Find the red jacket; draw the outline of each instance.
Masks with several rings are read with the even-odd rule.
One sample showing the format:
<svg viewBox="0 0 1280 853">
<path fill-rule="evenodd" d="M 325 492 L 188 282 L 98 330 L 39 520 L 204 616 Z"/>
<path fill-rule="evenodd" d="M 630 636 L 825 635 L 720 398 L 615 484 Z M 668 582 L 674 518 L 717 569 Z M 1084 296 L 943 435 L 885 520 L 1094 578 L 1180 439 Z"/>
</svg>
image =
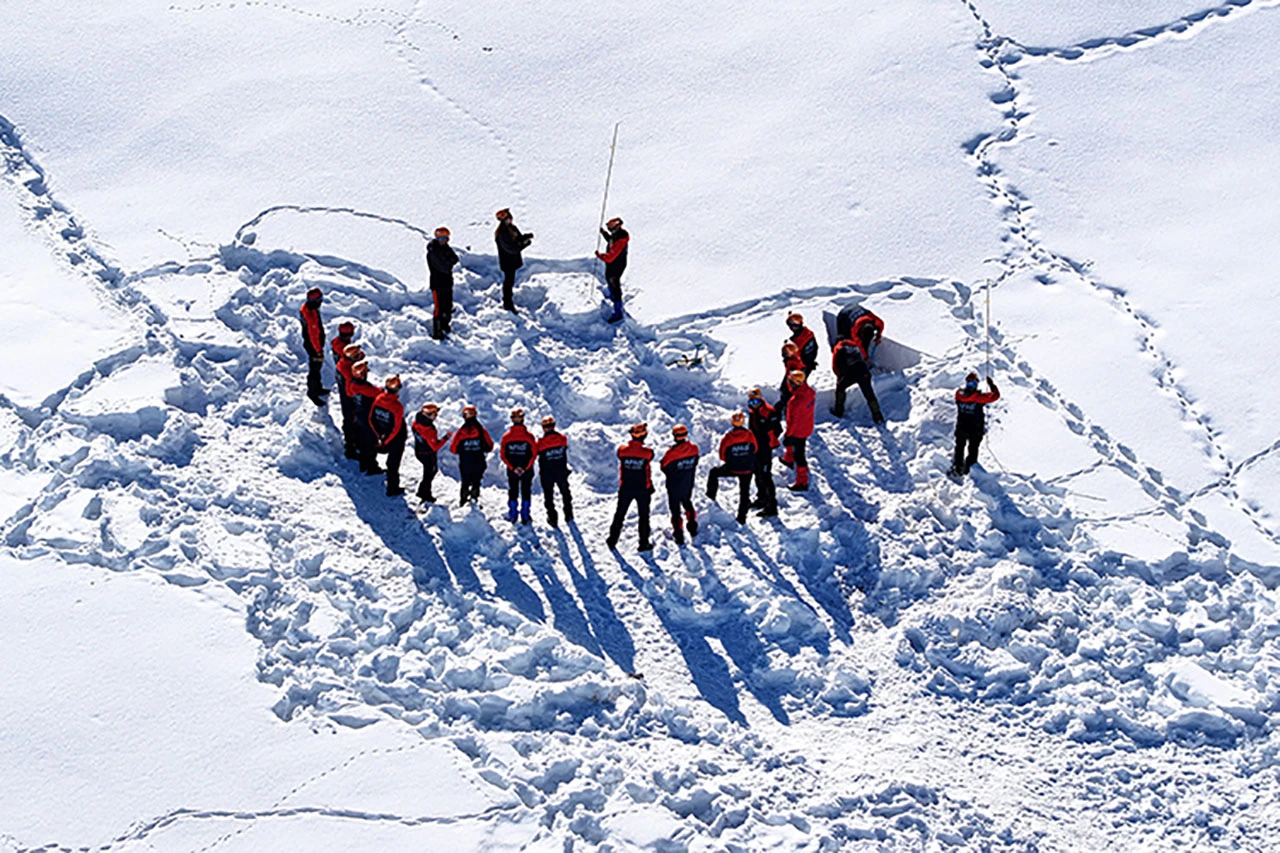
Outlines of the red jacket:
<svg viewBox="0 0 1280 853">
<path fill-rule="evenodd" d="M 335 368 L 335 372 L 338 378 L 338 386 L 340 394 L 345 397 L 349 397 L 353 393 L 349 390 L 349 386 L 353 379 L 353 375 L 351 369 L 354 363 L 344 357 L 338 359 Z"/>
<path fill-rule="evenodd" d="M 304 303 L 299 310 L 303 329 L 304 346 L 309 355 L 315 356 L 323 354 L 323 340 L 324 334 L 319 309 L 311 309 L 308 304 Z"/>
<path fill-rule="evenodd" d="M 762 400 L 758 406 L 748 406 L 748 427 L 757 440 L 757 452 L 763 450 L 762 444 L 767 443 L 769 449 L 773 449 L 779 446 L 778 432 L 780 428 L 776 418 L 774 407 Z"/>
<path fill-rule="evenodd" d="M 531 469 L 537 454 L 537 441 L 523 424 L 515 424 L 503 435 L 500 445 L 500 458 L 510 471 L 518 470 L 523 474 Z"/>
<path fill-rule="evenodd" d="M 999 389 L 994 387 L 988 392 L 983 392 L 976 389 L 969 391 L 963 388 L 956 391 L 955 398 L 958 413 L 957 422 L 957 429 L 977 430 L 980 434 L 985 428 L 985 405 L 994 402 L 1000 398 Z"/>
<path fill-rule="evenodd" d="M 469 422 L 464 422 L 463 426 L 456 431 L 450 445 L 450 449 L 455 455 L 461 452 L 478 453 L 489 453 L 493 448 L 493 442 L 486 429 L 477 423 Z"/>
<path fill-rule="evenodd" d="M 404 433 L 404 412 L 403 405 L 396 394 L 388 391 L 382 391 L 374 400 L 369 416 L 369 425 L 379 440 L 381 446 L 385 447 Z"/>
<path fill-rule="evenodd" d="M 331 340 L 331 346 L 334 356 L 336 362 L 342 360 L 343 352 L 347 346 L 351 343 L 350 339 L 344 340 L 340 335 Z"/>
<path fill-rule="evenodd" d="M 719 455 L 722 462 L 726 463 L 733 473 L 750 473 L 754 471 L 755 465 L 755 456 L 758 446 L 754 435 L 744 427 L 733 427 L 723 438 L 719 447 Z"/>
<path fill-rule="evenodd" d="M 851 334 L 854 340 L 864 344 L 865 350 L 864 335 L 871 339 L 881 334 L 884 328 L 884 321 L 873 313 L 868 312 L 858 317 L 852 325 Z M 874 329 L 874 334 L 865 330 L 869 326 Z"/>
<path fill-rule="evenodd" d="M 806 439 L 813 433 L 816 398 L 813 388 L 807 384 L 803 384 L 794 387 L 787 403 L 786 430 L 785 434 L 787 438 Z"/>
<path fill-rule="evenodd" d="M 629 235 L 610 241 L 604 253 L 597 253 L 597 257 L 604 262 L 609 263 L 617 259 L 626 249 L 629 242 Z"/>
<path fill-rule="evenodd" d="M 429 448 L 432 453 L 438 452 L 445 445 L 445 439 L 439 438 L 437 429 L 433 421 L 425 422 L 420 418 L 415 420 L 412 429 L 416 437 Z"/>
<path fill-rule="evenodd" d="M 700 455 L 700 451 L 697 445 L 691 441 L 685 440 L 673 444 L 665 453 L 660 462 L 660 468 L 665 471 L 668 467 L 682 460 L 693 458 L 695 466 Z"/>
<path fill-rule="evenodd" d="M 567 475 L 567 438 L 564 434 L 557 431 L 553 431 L 546 434 L 538 440 L 535 449 L 538 459 L 540 472 L 543 477 L 550 477 Z"/>
<path fill-rule="evenodd" d="M 808 373 L 815 369 L 817 363 L 818 345 L 813 331 L 806 326 L 802 326 L 799 330 L 792 335 L 791 340 L 797 347 L 799 351 L 799 356 L 802 361 L 802 368 Z"/>
<path fill-rule="evenodd" d="M 652 483 L 650 475 L 650 463 L 655 452 L 640 441 L 634 439 L 619 447 L 617 454 L 619 461 L 619 491 L 652 491 Z"/>
</svg>

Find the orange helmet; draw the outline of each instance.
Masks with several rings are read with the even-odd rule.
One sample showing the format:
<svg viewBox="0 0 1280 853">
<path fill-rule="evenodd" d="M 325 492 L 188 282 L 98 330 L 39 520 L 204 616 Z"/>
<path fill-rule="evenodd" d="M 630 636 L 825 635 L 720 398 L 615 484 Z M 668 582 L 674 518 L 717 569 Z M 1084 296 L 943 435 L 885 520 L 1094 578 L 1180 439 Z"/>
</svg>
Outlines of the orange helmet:
<svg viewBox="0 0 1280 853">
<path fill-rule="evenodd" d="M 387 378 L 384 384 L 385 390 L 390 393 L 397 393 L 401 390 L 402 382 L 398 374 L 396 374 Z"/>
<path fill-rule="evenodd" d="M 475 406 L 469 404 L 462 406 L 462 416 L 468 419 L 477 417 L 478 413 Z"/>
<path fill-rule="evenodd" d="M 785 357 L 792 357 L 799 353 L 799 347 L 792 341 L 786 341 L 783 345 L 782 352 Z"/>
<path fill-rule="evenodd" d="M 441 237 L 449 237 L 451 234 L 450 230 L 446 227 L 442 226 L 434 229 L 434 237 L 438 238 Z"/>
<path fill-rule="evenodd" d="M 805 384 L 807 378 L 803 370 L 797 369 L 791 371 L 788 375 L 788 379 L 794 384 L 798 385 Z"/>
<path fill-rule="evenodd" d="M 428 417 L 434 419 L 438 414 L 439 408 L 436 404 L 430 403 L 426 403 L 421 408 L 421 412 Z"/>
<path fill-rule="evenodd" d="M 349 344 L 342 349 L 343 357 L 353 362 L 361 360 L 363 353 L 361 347 L 357 344 Z"/>
<path fill-rule="evenodd" d="M 637 423 L 630 428 L 630 435 L 636 439 L 644 439 L 647 435 L 647 425 L 643 423 Z"/>
<path fill-rule="evenodd" d="M 803 316 L 799 313 L 793 312 L 787 317 L 786 322 L 788 326 L 795 327 L 803 326 L 804 322 Z"/>
<path fill-rule="evenodd" d="M 731 416 L 731 424 L 735 427 L 740 427 L 744 426 L 746 419 L 745 413 L 740 412 L 734 412 Z"/>
<path fill-rule="evenodd" d="M 512 217 L 511 211 L 507 208 L 502 208 L 495 213 L 495 217 L 500 221 L 511 219 Z"/>
<path fill-rule="evenodd" d="M 758 387 L 754 387 L 749 390 L 747 395 L 749 399 L 763 399 L 763 395 L 762 390 Z"/>
<path fill-rule="evenodd" d="M 510 419 L 513 424 L 524 424 L 525 414 L 523 408 L 515 408 L 510 413 Z"/>
<path fill-rule="evenodd" d="M 369 366 L 367 360 L 361 360 L 356 362 L 352 366 L 352 374 L 357 378 L 364 379 L 368 376 Z"/>
<path fill-rule="evenodd" d="M 686 439 L 688 435 L 688 428 L 682 424 L 676 424 L 672 430 L 672 435 L 675 440 L 680 441 Z"/>
<path fill-rule="evenodd" d="M 606 227 L 613 229 L 620 228 L 623 224 L 623 220 L 618 217 L 613 217 L 606 223 Z"/>
<path fill-rule="evenodd" d="M 548 415 L 541 419 L 541 424 L 544 429 L 551 429 L 556 426 L 556 422 L 554 416 Z"/>
</svg>

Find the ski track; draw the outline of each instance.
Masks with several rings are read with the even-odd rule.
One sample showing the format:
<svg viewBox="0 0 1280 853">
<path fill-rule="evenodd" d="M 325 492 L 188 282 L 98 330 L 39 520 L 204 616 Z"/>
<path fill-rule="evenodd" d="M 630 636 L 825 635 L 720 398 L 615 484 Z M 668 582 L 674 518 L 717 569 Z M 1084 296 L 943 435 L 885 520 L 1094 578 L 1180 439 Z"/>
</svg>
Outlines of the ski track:
<svg viewBox="0 0 1280 853">
<path fill-rule="evenodd" d="M 413 223 L 354 210 L 283 205 L 263 211 L 212 256 L 176 263 L 129 275 L 111 265 L 49 188 L 12 125 L 0 117 L 6 177 L 27 189 L 30 218 L 148 326 L 145 344 L 105 358 L 37 410 L 12 406 L 27 430 L 2 464 L 35 470 L 41 440 L 68 433 L 92 445 L 58 461 L 51 484 L 5 525 L 5 543 L 19 555 L 48 553 L 122 570 L 149 569 L 184 587 L 223 582 L 246 602 L 249 629 L 263 644 L 258 677 L 282 689 L 277 714 L 350 726 L 392 716 L 432 736 L 453 732 L 477 768 L 503 776 L 521 800 L 471 815 L 436 818 L 281 805 L 288 797 L 361 756 L 302 782 L 266 811 L 180 809 L 135 825 L 97 850 L 142 840 L 181 820 L 245 822 L 209 846 L 216 847 L 255 821 L 293 816 L 422 824 L 457 820 L 532 819 L 587 839 L 596 816 L 627 801 L 655 802 L 724 838 L 756 821 L 819 825 L 835 843 L 942 843 L 1034 850 L 1035 840 L 939 789 L 863 776 L 823 790 L 823 774 L 771 748 L 752 730 L 762 710 L 778 722 L 867 713 L 879 692 L 919 691 L 1064 736 L 1065 743 L 1103 745 L 1101 759 L 1168 742 L 1203 750 L 1246 743 L 1238 769 L 1249 776 L 1275 763 L 1259 727 L 1240 722 L 1162 731 L 1134 707 L 1085 705 L 1074 715 L 1052 697 L 1130 678 L 1134 647 L 1159 660 L 1173 630 L 1163 616 L 1198 599 L 1225 630 L 1218 675 L 1228 679 L 1276 619 L 1261 603 L 1250 605 L 1251 574 L 1214 554 L 1226 542 L 1184 505 L 1189 501 L 1035 372 L 993 326 L 995 364 L 1090 442 L 1100 460 L 1049 482 L 1008 473 L 955 486 L 943 478 L 951 422 L 933 402 L 955 379 L 928 360 L 882 396 L 892 422 L 913 426 L 904 436 L 872 430 L 856 405 L 848 428 L 821 422 L 813 442 L 815 489 L 806 495 L 783 495 L 783 518 L 740 534 L 728 511 L 705 505 L 700 548 L 674 549 L 665 538 L 665 502 L 654 496 L 655 555 L 630 555 L 631 527 L 617 557 L 587 543 L 581 531 L 601 531 L 611 513 L 612 443 L 633 420 L 688 421 L 696 436 L 716 435 L 738 393 L 709 375 L 671 373 L 665 360 L 692 341 L 706 343 L 712 366 L 724 348 L 704 335 L 723 321 L 779 311 L 796 299 L 866 295 L 905 287 L 944 301 L 969 337 L 963 355 L 976 356 L 982 335 L 968 285 L 910 278 L 859 286 L 797 289 L 644 329 L 627 320 L 624 335 L 562 316 L 553 302 L 513 323 L 495 311 L 494 263 L 467 255 L 457 301 L 464 349 L 422 341 L 423 294 L 357 261 L 254 249 L 241 239 L 275 211 L 366 217 L 425 236 Z M 514 530 L 481 514 L 442 507 L 396 517 L 375 483 L 343 470 L 329 420 L 302 414 L 294 304 L 313 282 L 325 285 L 335 309 L 356 317 L 380 373 L 398 370 L 450 413 L 463 398 L 478 401 L 490 429 L 500 432 L 508 391 L 494 376 L 507 375 L 526 387 L 526 408 L 572 412 L 578 526 L 560 531 Z M 1165 366 L 1157 381 L 1201 432 L 1226 474 L 1191 497 L 1220 490 L 1274 541 L 1276 536 L 1233 489 L 1235 476 L 1280 449 L 1280 442 L 1239 463 L 1230 461 L 1154 343 L 1155 326 L 1118 291 L 1036 241 L 1030 204 L 986 158 L 995 146 L 1014 143 L 1027 116 L 1017 108 L 1016 53 L 1072 60 L 1147 43 L 1254 4 L 1244 0 L 1151 32 L 1056 49 L 1023 48 L 994 34 L 973 3 L 965 3 L 985 32 L 984 63 L 1007 82 L 1004 128 L 968 149 L 1014 242 L 994 285 L 1025 268 L 1073 276 L 1141 325 L 1144 355 Z M 1072 518 L 1062 505 L 1063 483 L 1104 465 L 1133 478 L 1158 505 L 1114 520 L 1164 513 L 1187 525 L 1192 555 L 1154 565 L 1091 551 L 1081 528 L 1104 521 Z M 60 418 L 60 403 L 146 355 L 173 358 L 198 418 L 175 411 L 160 435 L 127 441 Z M 114 542 L 104 518 L 100 541 L 33 541 L 31 524 L 78 489 L 127 490 L 146 501 L 152 532 L 138 549 Z M 240 282 L 214 316 L 245 341 L 232 352 L 178 338 L 144 290 L 155 280 L 198 274 Z M 568 733 L 592 729 L 600 740 L 545 757 L 540 774 L 501 765 L 465 731 L 521 733 L 529 726 Z M 688 767 L 651 773 L 621 746 L 638 736 L 717 749 L 725 784 L 710 792 Z M 340 512 L 345 494 L 371 536 L 339 535 L 336 551 L 306 548 L 327 538 L 294 487 L 297 480 L 341 488 L 319 512 Z M 392 27 L 404 58 L 430 87 L 404 31 L 415 19 L 366 9 L 344 19 L 272 3 L 252 3 L 348 25 Z M 945 588 L 990 583 L 991 606 L 939 617 L 917 607 Z M 202 519 L 266 548 L 249 560 L 211 554 Z M 1072 624 L 1068 612 L 1031 603 L 1069 591 L 1096 606 L 1098 625 Z M 1253 668 L 1257 687 L 1275 707 L 1280 666 L 1273 649 Z M 255 453 L 263 467 L 228 490 L 212 473 Z M 564 369 L 591 373 L 614 394 L 607 404 L 561 378 Z M 1125 630 L 1124 640 L 1085 657 L 1073 653 L 1086 634 Z M 1199 825 L 1197 841 L 1241 842 L 1224 819 Z M 524 678 L 541 693 L 523 706 L 502 698 L 503 685 Z M 326 600 L 340 628 L 324 639 L 306 628 Z M 583 274 L 588 263 L 533 261 L 530 270 Z M 762 773 L 791 796 L 737 790 Z M 520 662 L 505 669 L 476 639 L 514 651 Z M 1020 667 L 981 660 L 992 650 L 1015 651 Z M 1137 591 L 1150 611 L 1136 621 L 1126 602 Z M 600 768 L 621 766 L 619 780 L 600 786 Z M 773 662 L 804 674 L 779 683 Z M 1022 659 L 1038 637 L 1049 657 Z M 525 283 L 522 304 L 548 296 Z M 874 638 L 885 648 L 857 654 L 856 647 Z M 495 515 L 492 475 L 483 500 Z"/>
</svg>

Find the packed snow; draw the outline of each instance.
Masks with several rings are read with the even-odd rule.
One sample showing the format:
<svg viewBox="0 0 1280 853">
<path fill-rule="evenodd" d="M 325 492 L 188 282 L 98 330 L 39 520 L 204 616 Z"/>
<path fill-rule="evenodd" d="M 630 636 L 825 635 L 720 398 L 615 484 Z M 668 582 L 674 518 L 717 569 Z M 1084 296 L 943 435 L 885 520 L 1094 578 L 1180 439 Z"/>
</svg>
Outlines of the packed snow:
<svg viewBox="0 0 1280 853">
<path fill-rule="evenodd" d="M 820 3 L 696 7 L 391 3 L 375 10 L 348 0 L 220 3 L 104 2 L 73 11 L 27 0 L 9 5 L 0 45 L 0 314 L 19 356 L 0 384 L 0 655 L 0 850 L 418 849 L 582 851 L 1272 849 L 1280 842 L 1279 446 L 1267 343 L 1280 301 L 1269 279 L 1275 218 L 1276 2 L 1235 0 L 1220 7 L 980 0 L 844 8 Z M 822 313 L 858 299 L 922 360 L 874 380 L 888 423 L 878 429 L 856 392 L 843 421 L 827 413 L 835 380 L 820 356 L 811 492 L 781 492 L 781 517 L 746 524 L 696 491 L 702 527 L 690 546 L 672 541 L 662 491 L 654 499 L 655 552 L 637 555 L 634 525 L 614 553 L 603 544 L 618 479 L 614 449 L 638 420 L 661 452 L 672 424 L 686 423 L 707 460 L 751 386 L 776 395 L 786 314 L 799 310 L 820 335 Z M 407 453 L 401 499 L 343 459 L 337 409 L 307 402 L 297 306 L 318 285 L 328 334 L 351 318 L 377 378 L 399 373 L 407 410 L 435 401 L 447 430 L 468 402 L 496 437 L 512 407 L 555 416 L 569 439 L 576 522 L 550 529 L 536 495 L 532 526 L 505 523 L 505 479 L 492 459 L 479 508 L 457 508 L 457 466 L 446 453 L 431 508 L 411 499 L 420 466 Z M 614 123 L 620 137 L 609 205 L 633 233 L 625 322 L 611 326 L 592 247 Z M 972 368 L 1001 383 L 978 467 L 962 482 L 948 479 L 957 387 Z M 452 338 L 433 341 L 422 241 L 446 222 L 461 253 Z M 535 236 L 510 314 L 502 310 L 491 212 L 506 205 Z"/>
</svg>

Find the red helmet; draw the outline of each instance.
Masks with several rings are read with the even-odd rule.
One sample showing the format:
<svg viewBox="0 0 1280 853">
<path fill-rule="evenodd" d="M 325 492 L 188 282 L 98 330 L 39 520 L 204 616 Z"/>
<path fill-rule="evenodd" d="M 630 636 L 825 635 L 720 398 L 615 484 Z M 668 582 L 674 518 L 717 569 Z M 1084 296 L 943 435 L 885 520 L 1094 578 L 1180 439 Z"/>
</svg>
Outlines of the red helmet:
<svg viewBox="0 0 1280 853">
<path fill-rule="evenodd" d="M 450 230 L 446 227 L 442 226 L 435 229 L 434 233 L 434 237 L 449 237 L 451 234 Z"/>
<path fill-rule="evenodd" d="M 618 217 L 614 217 L 606 222 L 606 227 L 613 229 L 620 228 L 623 224 L 623 220 Z"/>
<path fill-rule="evenodd" d="M 787 317 L 786 322 L 788 326 L 795 327 L 803 326 L 804 322 L 803 316 L 799 313 L 793 312 Z"/>
<path fill-rule="evenodd" d="M 317 300 L 322 299 L 323 294 L 319 287 L 312 287 L 307 292 L 305 297 L 309 300 Z"/>
<path fill-rule="evenodd" d="M 477 417 L 478 412 L 475 406 L 467 404 L 462 407 L 462 416 L 467 419 Z"/>
<path fill-rule="evenodd" d="M 511 219 L 512 217 L 511 211 L 507 208 L 502 208 L 495 213 L 495 217 L 500 221 Z"/>
<path fill-rule="evenodd" d="M 354 323 L 350 321 L 345 321 L 339 324 L 338 329 L 340 335 L 349 335 L 354 334 L 355 328 Z"/>
</svg>

